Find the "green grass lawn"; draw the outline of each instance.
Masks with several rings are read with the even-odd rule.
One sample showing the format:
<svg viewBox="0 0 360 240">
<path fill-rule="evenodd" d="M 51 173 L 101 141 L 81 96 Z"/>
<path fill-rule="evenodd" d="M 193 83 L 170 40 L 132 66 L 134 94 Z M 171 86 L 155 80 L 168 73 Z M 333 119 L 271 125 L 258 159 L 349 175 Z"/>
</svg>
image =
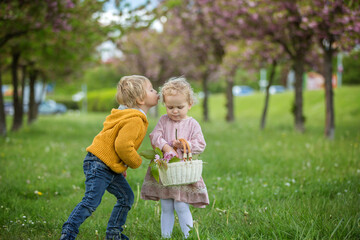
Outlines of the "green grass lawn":
<svg viewBox="0 0 360 240">
<path fill-rule="evenodd" d="M 293 119 L 290 111 L 294 93 L 287 93 L 271 96 L 267 125 L 264 131 L 259 130 L 260 119 L 264 98 L 261 94 L 235 98 L 236 120 L 233 124 L 225 122 L 225 100 L 223 95 L 212 95 L 210 101 L 210 122 L 201 122 L 201 104 L 194 106 L 190 112 L 201 124 L 208 145 L 202 157 L 205 162 L 203 177 L 208 188 L 210 204 L 206 209 L 191 208 L 195 224 L 190 239 L 206 239 L 360 239 L 360 87 L 344 87 L 335 91 L 336 138 L 332 141 L 324 139 L 324 91 L 304 92 L 304 112 L 306 116 L 306 132 L 302 134 L 294 132 Z M 107 113 L 85 114 L 69 113 L 61 116 L 42 116 L 33 126 L 27 126 L 17 133 L 9 133 L 6 138 L 0 138 L 0 239 L 59 239 L 62 225 L 84 194 L 84 175 L 82 171 L 82 162 L 85 155 L 85 149 L 100 130 Z M 128 170 L 128 180 L 135 194 L 135 203 L 128 216 L 124 233 L 132 239 L 160 239 L 160 203 L 139 199 L 139 193 L 148 163 L 145 159 L 140 169 Z M 108 219 L 116 199 L 106 192 L 99 207 L 89 219 L 82 225 L 77 239 L 104 239 Z M 177 219 L 172 239 L 181 239 L 182 235 Z M 147 136 L 142 145 L 141 150 L 149 148 L 150 144 Z M 150 119 L 149 133 L 156 124 L 156 119 Z M 160 112 L 165 113 L 162 106 Z"/>
</svg>

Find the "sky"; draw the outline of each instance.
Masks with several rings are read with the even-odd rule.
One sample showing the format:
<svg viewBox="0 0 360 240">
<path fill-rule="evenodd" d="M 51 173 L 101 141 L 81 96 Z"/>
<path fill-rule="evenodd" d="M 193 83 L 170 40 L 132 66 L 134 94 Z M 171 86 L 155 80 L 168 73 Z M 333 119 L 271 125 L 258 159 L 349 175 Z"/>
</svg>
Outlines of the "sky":
<svg viewBox="0 0 360 240">
<path fill-rule="evenodd" d="M 109 0 L 104 6 L 104 10 L 105 12 L 101 14 L 100 18 L 100 22 L 105 25 L 108 24 L 113 21 L 116 22 L 121 23 L 122 19 L 116 14 L 118 11 L 115 6 L 115 0 Z M 102 61 L 107 61 L 107 60 L 112 58 L 113 57 L 121 57 L 122 54 L 121 51 L 117 50 L 115 44 L 111 41 L 107 41 L 103 43 L 97 48 L 101 53 L 101 57 Z M 130 8 L 135 8 L 147 2 L 145 1 L 147 0 L 125 0 L 123 4 L 128 3 L 130 4 Z M 162 27 L 160 23 L 160 22 L 155 21 L 152 27 L 158 30 L 158 31 L 162 31 Z M 150 3 L 147 8 L 151 8 L 155 7 L 157 3 L 158 5 L 158 0 L 151 0 Z"/>
<path fill-rule="evenodd" d="M 123 0 L 124 4 L 127 3 L 131 4 L 130 5 L 130 8 L 135 8 L 147 2 L 145 1 L 147 0 Z M 115 0 L 110 0 L 105 3 L 105 10 L 109 11 L 113 11 L 114 9 L 115 4 Z M 149 8 L 150 7 L 155 7 L 158 2 L 158 0 L 150 0 Z"/>
<path fill-rule="evenodd" d="M 121 22 L 122 19 L 118 16 L 117 17 L 118 10 L 115 5 L 115 0 L 110 0 L 105 3 L 104 8 L 104 13 L 101 14 L 100 22 L 104 24 L 108 24 L 112 21 L 119 22 Z M 123 0 L 121 6 L 125 5 L 127 3 L 131 4 L 130 5 L 130 9 L 133 9 L 147 2 L 146 0 Z M 149 9 L 155 8 L 159 1 L 160 0 L 150 0 L 150 4 L 148 4 L 146 8 Z"/>
</svg>

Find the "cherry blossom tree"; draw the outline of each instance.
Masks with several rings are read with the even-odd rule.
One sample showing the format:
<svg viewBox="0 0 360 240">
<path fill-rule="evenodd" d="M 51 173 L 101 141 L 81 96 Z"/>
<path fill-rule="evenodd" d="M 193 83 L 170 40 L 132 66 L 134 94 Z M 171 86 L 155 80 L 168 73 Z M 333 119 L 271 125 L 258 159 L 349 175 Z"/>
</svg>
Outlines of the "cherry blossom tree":
<svg viewBox="0 0 360 240">
<path fill-rule="evenodd" d="M 17 130 L 22 126 L 23 116 L 23 111 L 22 98 L 18 96 L 18 74 L 17 70 L 21 54 L 21 46 L 22 44 L 20 38 L 37 31 L 50 27 L 55 31 L 59 31 L 62 29 L 69 30 L 69 25 L 67 24 L 67 20 L 70 16 L 66 14 L 67 9 L 73 8 L 74 4 L 72 0 L 61 1 L 59 0 L 48 0 L 44 1 L 36 0 L 32 1 L 28 0 L 16 0 L 14 1 L 6 0 L 0 2 L 0 49 L 10 44 L 12 61 L 11 66 L 11 70 L 14 90 L 13 97 L 14 114 L 12 130 Z M 6 114 L 0 108 L 1 132 L 6 133 L 6 124 L 3 117 Z M 1 99 L 1 104 L 3 104 L 3 99 Z M 2 87 L 0 84 L 0 90 Z"/>
<path fill-rule="evenodd" d="M 301 132 L 305 132 L 304 124 L 302 91 L 304 68 L 305 58 L 312 45 L 312 40 L 313 32 L 311 24 L 303 24 L 303 16 L 307 14 L 308 9 L 305 4 L 299 1 L 288 1 L 282 0 L 274 1 L 270 0 L 250 1 L 237 0 L 223 1 L 216 1 L 215 3 L 211 1 L 202 0 L 201 4 L 207 8 L 207 11 L 213 20 L 213 24 L 217 31 L 227 38 L 239 39 L 244 38 L 259 40 L 265 40 L 278 45 L 289 57 L 292 60 L 295 71 L 295 113 L 294 111 L 295 128 Z"/>
<path fill-rule="evenodd" d="M 75 79 L 82 73 L 84 68 L 90 66 L 93 62 L 97 62 L 95 52 L 96 46 L 103 42 L 109 29 L 100 25 L 97 18 L 93 16 L 94 12 L 99 12 L 102 8 L 102 3 L 95 0 L 88 0 L 75 3 L 73 8 L 69 9 L 70 17 L 67 21 L 72 31 L 64 30 L 55 32 L 50 29 L 45 29 L 29 36 L 27 40 L 31 42 L 31 48 L 23 54 L 23 61 L 28 65 L 29 71 L 29 76 L 30 98 L 28 116 L 28 123 L 33 122 L 37 117 L 38 110 L 37 108 L 40 102 L 35 102 L 34 95 L 34 88 L 35 82 L 41 79 L 44 86 L 49 78 L 53 81 L 69 81 L 70 76 Z"/>
<path fill-rule="evenodd" d="M 323 62 L 324 66 L 325 86 L 325 100 L 326 104 L 325 125 L 325 136 L 330 139 L 333 139 L 335 134 L 335 116 L 332 80 L 333 73 L 332 62 L 337 51 L 342 50 L 350 50 L 360 43 L 360 8 L 359 3 L 348 2 L 340 0 L 334 0 L 322 1 L 318 0 L 316 1 L 312 1 L 311 8 L 313 12 L 312 16 L 309 16 L 307 21 L 313 23 L 314 27 L 315 37 L 322 49 L 324 58 Z"/>
<path fill-rule="evenodd" d="M 21 78 L 21 89 L 24 89 L 25 81 L 28 74 L 30 81 L 30 101 L 29 122 L 33 121 L 36 116 L 33 108 L 34 104 L 34 91 L 33 87 L 38 75 L 44 76 L 53 74 L 58 76 L 68 70 L 71 65 L 75 71 L 80 64 L 86 63 L 86 59 L 95 51 L 95 44 L 99 44 L 102 40 L 99 36 L 106 35 L 106 31 L 102 31 L 98 26 L 99 24 L 93 14 L 97 11 L 101 11 L 103 3 L 95 0 L 67 0 L 63 1 L 59 0 L 32 1 L 22 0 L 14 1 L 2 1 L 0 4 L 1 19 L 0 26 L 2 30 L 0 34 L 0 46 L 6 54 L 1 55 L 2 59 L 12 58 L 11 69 L 14 92 L 13 97 L 14 113 L 12 130 L 17 130 L 22 126 L 23 116 L 23 98 L 18 95 L 19 86 L 19 81 L 18 70 L 20 65 L 29 71 L 22 71 Z M 1 128 L 6 130 L 6 124 L 1 119 Z M 4 111 L 0 111 L 0 116 L 4 115 Z M 99 34 L 92 34 L 97 31 Z"/>
<path fill-rule="evenodd" d="M 193 79 L 197 79 L 201 80 L 203 93 L 204 93 L 203 104 L 203 117 L 204 121 L 209 121 L 208 97 L 208 83 L 220 65 L 225 54 L 225 49 L 221 38 L 218 38 L 216 34 L 214 34 L 213 28 L 209 28 L 202 7 L 195 1 L 188 0 L 186 1 L 182 1 L 172 5 L 173 1 L 164 1 L 163 5 L 160 5 L 160 9 L 165 9 L 165 13 L 168 19 L 168 23 L 171 28 L 171 36 L 177 36 L 181 41 L 180 47 L 184 57 L 187 61 L 181 66 L 186 75 Z"/>
<path fill-rule="evenodd" d="M 208 82 L 219 65 L 224 55 L 224 48 L 220 39 L 213 34 L 212 29 L 207 27 L 202 10 L 199 6 L 196 1 L 189 0 L 183 1 L 176 1 L 166 0 L 160 2 L 156 8 L 146 10 L 146 4 L 137 7 L 125 13 L 126 17 L 126 24 L 114 27 L 119 29 L 122 37 L 128 38 L 129 34 L 134 31 L 143 30 L 150 27 L 155 20 L 167 19 L 163 22 L 164 32 L 160 34 L 158 41 L 162 42 L 164 38 L 172 39 L 168 44 L 175 42 L 177 47 L 171 49 L 170 55 L 176 56 L 176 70 L 167 63 L 168 69 L 173 69 L 172 77 L 178 73 L 192 79 L 197 79 L 201 80 L 204 94 L 203 105 L 203 117 L 205 121 L 209 120 L 208 99 Z M 140 42 L 135 48 L 139 51 L 132 57 L 137 57 L 140 53 L 145 56 L 148 51 L 141 53 L 140 49 L 147 43 Z M 118 1 L 117 5 L 120 10 L 124 1 Z M 144 62 L 144 59 L 138 59 L 138 63 Z M 162 45 L 162 49 L 167 49 L 166 45 Z M 151 72 L 157 68 L 152 68 Z"/>
<path fill-rule="evenodd" d="M 74 0 L 63 0 L 65 1 L 57 0 L 4 0 L 0 2 L 0 26 L 1 30 L 0 35 L 0 48 L 13 39 L 29 33 L 29 32 L 41 30 L 47 27 L 51 27 L 55 31 L 65 30 L 70 30 L 70 26 L 68 22 L 69 15 L 67 14 L 66 9 L 70 9 L 74 7 Z"/>
<path fill-rule="evenodd" d="M 353 47 L 359 40 L 359 4 L 352 1 L 332 0 L 297 1 L 277 0 L 264 0 L 254 1 L 232 0 L 218 0 L 214 1 L 204 0 L 200 0 L 199 3 L 207 14 L 209 20 L 218 33 L 228 39 L 255 39 L 269 43 L 277 44 L 288 55 L 292 62 L 295 73 L 295 102 L 294 106 L 295 128 L 302 133 L 305 130 L 304 123 L 302 96 L 303 77 L 306 60 L 306 56 L 310 54 L 315 41 L 320 42 L 324 52 L 325 75 L 327 80 L 326 83 L 327 108 L 325 134 L 332 139 L 334 130 L 333 96 L 331 86 L 331 60 L 334 53 L 334 49 L 340 46 Z"/>
<path fill-rule="evenodd" d="M 232 89 L 234 85 L 234 77 L 236 70 L 240 68 L 257 71 L 262 68 L 266 68 L 270 65 L 271 70 L 269 82 L 265 92 L 265 101 L 264 108 L 261 120 L 260 128 L 263 129 L 265 125 L 269 99 L 269 88 L 272 84 L 274 78 L 277 65 L 286 59 L 286 57 L 282 51 L 273 44 L 265 44 L 261 41 L 255 41 L 247 39 L 227 43 L 225 54 L 221 67 L 222 75 L 224 75 L 227 84 L 226 89 L 227 109 L 227 113 L 226 117 L 227 121 L 234 121 L 234 107 Z"/>
<path fill-rule="evenodd" d="M 234 80 L 235 74 L 241 63 L 239 56 L 244 52 L 243 45 L 241 41 L 230 43 L 225 46 L 225 51 L 226 53 L 224 57 L 221 65 L 219 69 L 218 74 L 225 77 L 226 85 L 226 106 L 227 110 L 226 119 L 228 122 L 232 122 L 235 120 L 234 109 L 234 99 L 233 94 Z"/>
</svg>

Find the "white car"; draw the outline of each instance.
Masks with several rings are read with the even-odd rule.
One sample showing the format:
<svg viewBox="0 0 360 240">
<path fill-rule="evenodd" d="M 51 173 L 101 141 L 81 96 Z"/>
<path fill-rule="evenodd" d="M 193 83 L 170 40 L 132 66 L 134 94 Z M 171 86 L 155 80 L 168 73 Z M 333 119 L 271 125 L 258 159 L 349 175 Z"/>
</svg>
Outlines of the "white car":
<svg viewBox="0 0 360 240">
<path fill-rule="evenodd" d="M 271 87 L 270 85 L 269 92 L 270 94 L 274 94 L 281 93 L 286 91 L 286 88 L 284 86 L 280 85 L 272 85 Z"/>
<path fill-rule="evenodd" d="M 241 85 L 236 85 L 238 86 L 233 86 L 232 91 L 234 96 L 243 96 L 252 95 L 254 93 L 254 89 L 249 86 Z"/>
</svg>

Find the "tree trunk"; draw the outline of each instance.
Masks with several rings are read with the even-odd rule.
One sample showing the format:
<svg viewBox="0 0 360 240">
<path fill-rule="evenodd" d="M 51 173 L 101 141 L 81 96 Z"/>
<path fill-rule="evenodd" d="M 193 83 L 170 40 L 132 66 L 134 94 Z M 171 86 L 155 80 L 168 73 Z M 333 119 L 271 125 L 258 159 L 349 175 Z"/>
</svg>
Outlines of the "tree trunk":
<svg viewBox="0 0 360 240">
<path fill-rule="evenodd" d="M 21 99 L 19 98 L 18 91 L 18 71 L 17 73 L 20 54 L 19 52 L 13 52 L 12 55 L 11 73 L 12 73 L 13 93 L 13 101 L 14 113 L 12 131 L 16 131 L 20 129 L 22 125 L 23 121 L 23 108 Z"/>
<path fill-rule="evenodd" d="M 296 130 L 301 133 L 304 133 L 305 129 L 304 125 L 305 119 L 304 115 L 303 114 L 303 85 L 304 65 L 304 61 L 303 57 L 299 57 L 301 58 L 296 59 L 294 68 L 295 72 L 295 100 L 293 112 L 294 113 L 295 127 Z"/>
<path fill-rule="evenodd" d="M 6 136 L 7 132 L 6 123 L 6 119 L 4 105 L 4 97 L 2 91 L 2 78 L 1 65 L 1 61 L 0 63 L 0 136 Z"/>
<path fill-rule="evenodd" d="M 234 111 L 234 99 L 232 90 L 234 85 L 234 76 L 236 72 L 237 68 L 237 66 L 233 66 L 230 71 L 229 74 L 226 79 L 227 85 L 226 91 L 226 95 L 227 103 L 226 102 L 227 112 L 226 119 L 228 122 L 232 122 L 235 120 Z"/>
<path fill-rule="evenodd" d="M 20 102 L 21 108 L 23 112 L 22 113 L 22 117 L 24 114 L 24 108 L 25 110 L 24 106 L 25 102 L 24 96 L 25 98 L 25 87 L 26 83 L 25 85 L 27 74 L 27 68 L 24 64 L 22 67 L 21 65 L 21 74 L 22 72 L 21 79 L 21 95 Z M 28 102 L 27 103 L 28 105 Z"/>
<path fill-rule="evenodd" d="M 203 104 L 203 119 L 206 123 L 207 122 L 209 121 L 208 104 L 208 74 L 207 72 L 203 74 L 202 82 L 204 95 Z"/>
<path fill-rule="evenodd" d="M 325 87 L 325 97 L 326 107 L 325 128 L 325 137 L 329 139 L 334 139 L 335 131 L 334 105 L 333 91 L 332 82 L 332 68 L 333 48 L 332 50 L 331 45 L 330 43 L 330 47 L 326 49 L 324 48 L 324 65 Z"/>
<path fill-rule="evenodd" d="M 267 110 L 268 112 L 269 96 L 270 98 L 269 91 L 271 85 L 272 85 L 276 70 L 277 62 L 276 60 L 273 60 L 271 68 L 270 76 L 268 85 L 266 88 L 265 102 L 263 111 L 261 119 L 260 129 L 262 130 L 265 128 L 266 122 Z"/>
<path fill-rule="evenodd" d="M 38 73 L 37 70 L 33 69 L 29 72 L 29 86 L 30 90 L 29 99 L 28 121 L 28 125 L 29 124 L 33 123 L 36 119 L 37 117 L 38 105 L 35 100 L 35 84 Z"/>
<path fill-rule="evenodd" d="M 233 76 L 230 76 L 230 75 L 226 77 L 227 86 L 226 89 L 226 97 L 227 101 L 226 106 L 227 110 L 226 121 L 231 122 L 235 121 L 234 120 L 234 106 L 233 95 L 232 90 L 234 85 Z"/>
</svg>

